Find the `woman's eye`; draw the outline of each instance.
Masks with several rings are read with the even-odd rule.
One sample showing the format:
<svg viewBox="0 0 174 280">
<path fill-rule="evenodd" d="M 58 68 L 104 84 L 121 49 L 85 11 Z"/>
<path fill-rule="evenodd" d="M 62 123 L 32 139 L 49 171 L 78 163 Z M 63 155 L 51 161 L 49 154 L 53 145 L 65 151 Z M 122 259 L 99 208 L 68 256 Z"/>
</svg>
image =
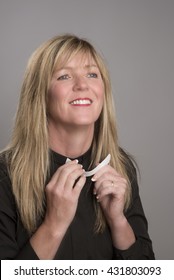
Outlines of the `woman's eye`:
<svg viewBox="0 0 174 280">
<path fill-rule="evenodd" d="M 90 78 L 97 78 L 99 76 L 95 73 L 89 73 L 86 75 Z"/>
<path fill-rule="evenodd" d="M 71 77 L 67 74 L 65 74 L 59 77 L 58 78 L 57 80 L 66 80 L 70 78 Z"/>
</svg>

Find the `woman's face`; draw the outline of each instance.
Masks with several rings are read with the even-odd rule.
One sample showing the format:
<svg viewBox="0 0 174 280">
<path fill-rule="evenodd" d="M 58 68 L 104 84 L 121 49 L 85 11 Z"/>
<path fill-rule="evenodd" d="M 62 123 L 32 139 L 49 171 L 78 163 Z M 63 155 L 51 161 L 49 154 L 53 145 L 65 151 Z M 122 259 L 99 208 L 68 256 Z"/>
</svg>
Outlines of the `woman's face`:
<svg viewBox="0 0 174 280">
<path fill-rule="evenodd" d="M 98 67 L 96 63 L 92 57 L 86 56 L 85 57 L 80 54 L 77 54 L 61 68 L 57 68 L 52 77 L 48 94 L 48 108 L 49 122 L 53 122 L 54 125 L 61 126 L 65 129 L 67 127 L 89 125 L 93 125 L 98 118 L 101 112 L 103 106 L 104 94 L 104 84 Z"/>
</svg>

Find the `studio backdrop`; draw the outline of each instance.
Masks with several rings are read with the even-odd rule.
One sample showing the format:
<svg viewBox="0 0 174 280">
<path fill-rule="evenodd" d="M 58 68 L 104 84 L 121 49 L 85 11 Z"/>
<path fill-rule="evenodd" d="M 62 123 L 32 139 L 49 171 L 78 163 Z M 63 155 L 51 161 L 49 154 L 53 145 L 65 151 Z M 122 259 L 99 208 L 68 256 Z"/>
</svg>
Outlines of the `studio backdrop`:
<svg viewBox="0 0 174 280">
<path fill-rule="evenodd" d="M 85 37 L 93 43 L 97 49 L 101 51 L 105 58 L 111 75 L 114 98 L 116 109 L 120 145 L 135 157 L 140 169 L 141 175 L 139 179 L 140 192 L 144 208 L 149 224 L 149 232 L 152 239 L 155 253 L 157 259 L 174 259 L 174 224 L 173 220 L 174 206 L 174 96 L 174 1 L 166 0 L 81 0 L 0 0 L 0 7 L 0 144 L 0 149 L 4 148 L 8 143 L 13 125 L 14 116 L 16 111 L 22 81 L 26 64 L 30 55 L 41 43 L 58 34 L 65 33 L 73 33 L 79 36 Z"/>
</svg>

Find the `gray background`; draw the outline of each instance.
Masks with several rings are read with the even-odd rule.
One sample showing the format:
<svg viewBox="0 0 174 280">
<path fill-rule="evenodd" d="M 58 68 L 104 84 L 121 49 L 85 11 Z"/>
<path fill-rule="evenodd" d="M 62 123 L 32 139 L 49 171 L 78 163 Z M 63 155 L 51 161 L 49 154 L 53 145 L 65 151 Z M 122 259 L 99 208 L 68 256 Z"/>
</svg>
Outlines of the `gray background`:
<svg viewBox="0 0 174 280">
<path fill-rule="evenodd" d="M 93 43 L 104 55 L 111 73 L 119 127 L 120 142 L 124 148 L 134 155 L 141 169 L 140 192 L 144 207 L 149 223 L 149 229 L 157 259 L 174 259 L 174 222 L 173 218 L 174 208 L 174 185 L 173 181 L 174 171 L 174 131 L 173 118 L 174 96 L 174 0 L 168 0 L 48 0 L 0 0 L 0 131 L 0 150 L 8 143 L 18 100 L 20 88 L 27 61 L 31 53 L 44 41 L 55 35 L 65 32 L 71 32 L 90 39 Z"/>
</svg>

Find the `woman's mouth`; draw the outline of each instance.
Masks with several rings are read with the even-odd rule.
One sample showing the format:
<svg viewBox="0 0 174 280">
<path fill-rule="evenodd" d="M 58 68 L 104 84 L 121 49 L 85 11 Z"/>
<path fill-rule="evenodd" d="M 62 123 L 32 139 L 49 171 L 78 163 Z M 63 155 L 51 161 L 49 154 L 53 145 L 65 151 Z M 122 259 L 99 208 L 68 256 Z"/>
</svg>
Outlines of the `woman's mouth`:
<svg viewBox="0 0 174 280">
<path fill-rule="evenodd" d="M 88 98 L 78 98 L 80 99 L 76 99 L 70 102 L 71 105 L 78 106 L 88 106 L 92 104 L 92 100 Z"/>
</svg>

